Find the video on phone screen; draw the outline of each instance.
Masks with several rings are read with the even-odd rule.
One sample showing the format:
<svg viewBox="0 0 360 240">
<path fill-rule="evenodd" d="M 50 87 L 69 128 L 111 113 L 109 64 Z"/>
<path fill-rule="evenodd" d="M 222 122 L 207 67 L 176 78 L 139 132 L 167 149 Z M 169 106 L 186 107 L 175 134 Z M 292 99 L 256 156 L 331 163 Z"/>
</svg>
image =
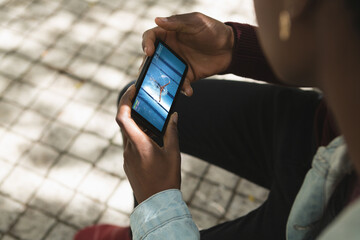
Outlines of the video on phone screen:
<svg viewBox="0 0 360 240">
<path fill-rule="evenodd" d="M 132 107 L 134 110 L 147 120 L 160 131 L 162 130 L 181 80 L 181 79 L 186 67 L 184 63 L 182 62 L 163 45 L 159 43 L 154 56 L 148 70 L 137 96 Z"/>
</svg>

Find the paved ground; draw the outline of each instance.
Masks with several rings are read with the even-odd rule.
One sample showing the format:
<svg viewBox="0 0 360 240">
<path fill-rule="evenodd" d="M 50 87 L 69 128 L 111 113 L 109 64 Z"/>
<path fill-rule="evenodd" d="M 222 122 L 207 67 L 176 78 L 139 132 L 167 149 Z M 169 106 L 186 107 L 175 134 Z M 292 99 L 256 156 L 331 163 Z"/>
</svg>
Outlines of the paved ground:
<svg viewBox="0 0 360 240">
<path fill-rule="evenodd" d="M 114 118 L 116 110 L 115 104 L 118 91 L 136 76 L 142 57 L 140 44 L 142 32 L 153 25 L 154 17 L 192 11 L 201 11 L 221 20 L 229 20 L 255 23 L 251 0 L 223 1 L 197 0 L 87 0 L 0 0 L 0 238 L 4 240 L 17 239 L 41 240 L 71 239 L 76 230 L 88 225 L 101 222 L 128 225 L 133 204 L 132 193 L 122 167 L 122 141 Z M 183 154 L 183 180 L 182 191 L 199 228 L 205 228 L 220 222 L 241 216 L 260 204 L 266 197 L 266 191 L 221 169 Z"/>
</svg>

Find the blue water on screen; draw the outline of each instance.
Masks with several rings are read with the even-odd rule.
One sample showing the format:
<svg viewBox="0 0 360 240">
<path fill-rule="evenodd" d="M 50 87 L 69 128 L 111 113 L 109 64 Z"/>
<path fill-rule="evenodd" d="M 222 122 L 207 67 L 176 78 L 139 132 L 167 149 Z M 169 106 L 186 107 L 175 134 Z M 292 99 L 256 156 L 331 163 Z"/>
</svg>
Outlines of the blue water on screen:
<svg viewBox="0 0 360 240">
<path fill-rule="evenodd" d="M 177 57 L 168 50 L 163 44 L 159 43 L 152 61 L 136 98 L 132 107 L 134 110 L 147 120 L 160 131 L 162 131 L 166 119 L 173 102 L 176 93 L 180 83 L 181 79 L 186 67 L 184 63 L 180 61 Z"/>
</svg>

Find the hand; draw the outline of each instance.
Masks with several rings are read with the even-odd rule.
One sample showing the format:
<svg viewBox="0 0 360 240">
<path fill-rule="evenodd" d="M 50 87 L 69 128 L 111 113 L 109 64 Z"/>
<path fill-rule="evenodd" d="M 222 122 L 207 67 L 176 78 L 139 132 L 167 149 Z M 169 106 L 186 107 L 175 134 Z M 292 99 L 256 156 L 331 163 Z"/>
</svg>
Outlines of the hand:
<svg viewBox="0 0 360 240">
<path fill-rule="evenodd" d="M 188 13 L 190 14 L 176 15 L 165 18 L 156 18 L 155 21 L 158 27 L 148 30 L 143 34 L 143 39 L 142 44 L 144 52 L 147 56 L 152 56 L 155 50 L 154 45 L 156 38 L 163 40 L 188 63 L 189 69 L 183 86 L 183 90 L 187 96 L 191 96 L 193 92 L 190 83 L 203 78 L 225 71 L 231 62 L 234 39 L 232 28 L 223 23 L 200 13 Z"/>
<path fill-rule="evenodd" d="M 135 94 L 135 87 L 133 84 L 123 96 L 120 101 L 116 119 L 122 131 L 124 148 L 124 169 L 134 192 L 135 197 L 139 203 L 143 201 L 158 192 L 169 189 L 180 189 L 181 179 L 181 174 L 180 165 L 181 159 L 178 140 L 177 127 L 177 121 L 178 117 L 177 112 L 171 115 L 164 138 L 164 146 L 161 148 L 141 130 L 131 117 L 131 101 Z"/>
</svg>

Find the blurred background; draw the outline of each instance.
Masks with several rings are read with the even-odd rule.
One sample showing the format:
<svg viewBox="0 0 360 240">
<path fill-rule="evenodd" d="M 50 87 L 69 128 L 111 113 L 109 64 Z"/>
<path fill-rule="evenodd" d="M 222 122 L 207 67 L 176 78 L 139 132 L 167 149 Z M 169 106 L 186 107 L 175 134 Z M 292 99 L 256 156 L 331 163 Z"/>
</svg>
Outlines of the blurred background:
<svg viewBox="0 0 360 240">
<path fill-rule="evenodd" d="M 42 240 L 72 239 L 73 234 L 80 228 L 97 223 L 108 223 L 126 226 L 133 208 L 132 192 L 123 170 L 122 140 L 115 122 L 116 101 L 119 90 L 136 77 L 142 59 L 141 36 L 146 29 L 154 27 L 154 17 L 198 11 L 223 21 L 234 21 L 256 24 L 251 0 L 216 1 L 210 0 L 29 0 L 0 0 L 0 239 L 6 240 L 17 239 Z M 245 214 L 261 204 L 267 196 L 267 191 L 249 182 L 223 170 L 187 155 L 182 155 L 182 192 L 196 223 L 200 229 L 207 228 L 216 224 Z M 240 79 L 230 75 L 219 78 Z"/>
</svg>

